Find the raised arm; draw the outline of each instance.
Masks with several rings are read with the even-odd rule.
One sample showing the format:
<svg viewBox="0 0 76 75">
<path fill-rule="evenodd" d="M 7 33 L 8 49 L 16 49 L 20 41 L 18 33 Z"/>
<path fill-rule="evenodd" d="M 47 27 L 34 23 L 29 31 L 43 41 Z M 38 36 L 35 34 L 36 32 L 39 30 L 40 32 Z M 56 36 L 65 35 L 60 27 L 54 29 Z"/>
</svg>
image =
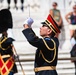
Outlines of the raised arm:
<svg viewBox="0 0 76 75">
<path fill-rule="evenodd" d="M 72 15 L 72 12 L 68 12 L 70 13 L 66 14 L 65 18 L 68 23 L 71 24 L 70 16 Z"/>
</svg>

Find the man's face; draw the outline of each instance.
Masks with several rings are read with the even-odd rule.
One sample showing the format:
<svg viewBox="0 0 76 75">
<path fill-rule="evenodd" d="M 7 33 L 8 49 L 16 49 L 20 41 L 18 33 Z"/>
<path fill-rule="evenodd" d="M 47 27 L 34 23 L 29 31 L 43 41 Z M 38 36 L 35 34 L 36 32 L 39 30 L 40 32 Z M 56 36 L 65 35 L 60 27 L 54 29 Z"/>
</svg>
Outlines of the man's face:
<svg viewBox="0 0 76 75">
<path fill-rule="evenodd" d="M 51 34 L 51 29 L 47 26 L 46 25 L 42 25 L 42 27 L 40 29 L 40 36 L 45 37 L 49 36 L 50 32 Z"/>
</svg>

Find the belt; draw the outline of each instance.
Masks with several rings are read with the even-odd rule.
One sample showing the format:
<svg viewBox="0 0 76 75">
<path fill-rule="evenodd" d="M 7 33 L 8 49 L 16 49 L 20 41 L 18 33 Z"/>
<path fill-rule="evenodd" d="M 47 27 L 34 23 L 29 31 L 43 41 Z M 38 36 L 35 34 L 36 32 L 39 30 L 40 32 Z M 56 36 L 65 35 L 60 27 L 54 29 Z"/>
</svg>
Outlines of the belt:
<svg viewBox="0 0 76 75">
<path fill-rule="evenodd" d="M 6 58 L 11 56 L 9 54 L 7 55 L 2 55 L 2 58 Z"/>
<path fill-rule="evenodd" d="M 45 67 L 40 67 L 34 68 L 35 73 L 36 72 L 46 70 L 56 70 L 56 66 L 43 66 Z"/>
</svg>

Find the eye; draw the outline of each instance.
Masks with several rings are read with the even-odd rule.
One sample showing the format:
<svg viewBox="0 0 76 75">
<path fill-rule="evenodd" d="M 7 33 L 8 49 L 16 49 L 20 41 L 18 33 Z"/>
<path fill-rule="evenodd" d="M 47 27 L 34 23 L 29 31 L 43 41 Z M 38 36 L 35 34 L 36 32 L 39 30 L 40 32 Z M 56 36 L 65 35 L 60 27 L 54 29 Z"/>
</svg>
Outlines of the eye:
<svg viewBox="0 0 76 75">
<path fill-rule="evenodd" d="M 42 27 L 45 27 L 47 25 L 42 25 Z"/>
</svg>

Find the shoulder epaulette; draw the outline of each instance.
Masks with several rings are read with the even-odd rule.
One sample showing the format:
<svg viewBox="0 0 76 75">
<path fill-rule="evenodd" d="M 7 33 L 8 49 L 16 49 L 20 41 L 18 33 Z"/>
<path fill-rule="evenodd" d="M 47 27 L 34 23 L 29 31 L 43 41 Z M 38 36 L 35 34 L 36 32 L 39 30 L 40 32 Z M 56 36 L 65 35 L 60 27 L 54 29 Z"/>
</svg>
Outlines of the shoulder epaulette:
<svg viewBox="0 0 76 75">
<path fill-rule="evenodd" d="M 4 37 L 3 41 L 1 37 L 0 40 L 0 47 L 2 50 L 6 50 L 10 47 L 8 46 L 7 48 L 3 48 L 1 44 L 6 41 L 7 37 Z"/>
</svg>

